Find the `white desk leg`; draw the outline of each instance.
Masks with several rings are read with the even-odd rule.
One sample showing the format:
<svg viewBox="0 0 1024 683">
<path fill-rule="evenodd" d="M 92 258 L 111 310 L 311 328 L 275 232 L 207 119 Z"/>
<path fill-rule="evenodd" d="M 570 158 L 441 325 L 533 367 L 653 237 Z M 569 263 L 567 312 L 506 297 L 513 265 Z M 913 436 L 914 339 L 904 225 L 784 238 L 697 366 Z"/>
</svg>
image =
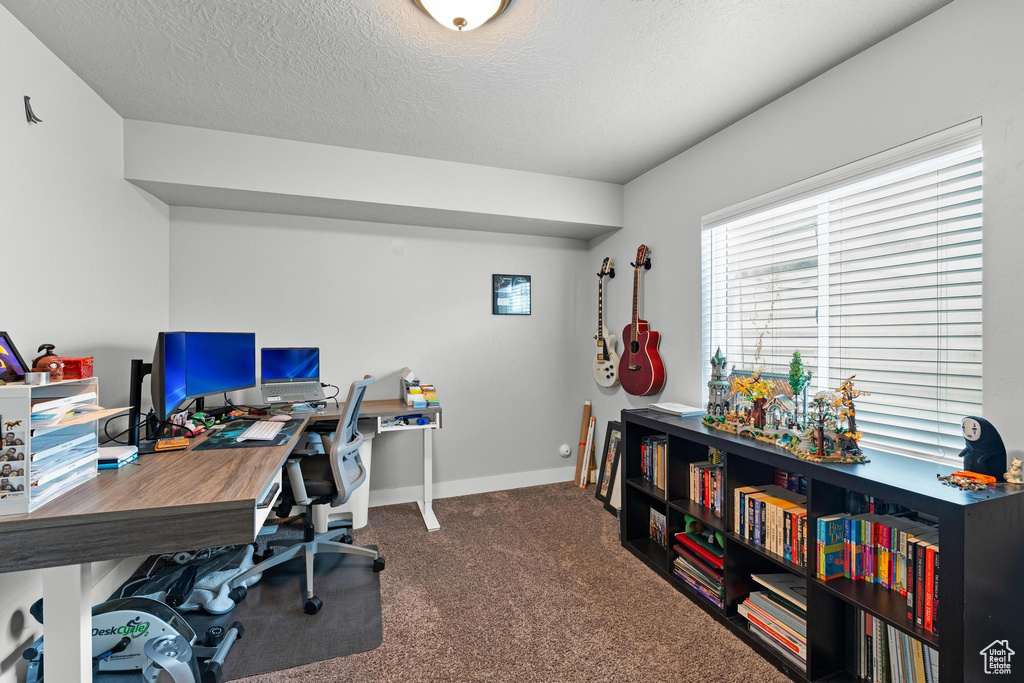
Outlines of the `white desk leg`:
<svg viewBox="0 0 1024 683">
<path fill-rule="evenodd" d="M 92 679 L 91 617 L 92 599 L 92 564 L 83 564 L 43 569 L 44 621 L 44 636 L 46 671 L 46 679 L 71 683 L 89 683 Z"/>
<path fill-rule="evenodd" d="M 432 437 L 434 429 L 423 429 L 423 452 L 424 466 L 423 501 L 416 501 L 428 531 L 432 532 L 440 529 L 439 523 L 432 509 Z"/>
</svg>

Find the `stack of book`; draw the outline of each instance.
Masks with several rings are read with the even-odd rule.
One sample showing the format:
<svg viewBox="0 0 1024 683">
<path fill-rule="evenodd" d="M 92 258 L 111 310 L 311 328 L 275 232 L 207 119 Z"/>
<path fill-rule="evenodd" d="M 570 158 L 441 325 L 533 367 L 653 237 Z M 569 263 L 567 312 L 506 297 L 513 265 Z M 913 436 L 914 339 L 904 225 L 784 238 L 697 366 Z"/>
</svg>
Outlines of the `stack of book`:
<svg viewBox="0 0 1024 683">
<path fill-rule="evenodd" d="M 906 597 L 908 621 L 928 631 L 938 634 L 939 532 L 936 525 L 902 516 L 870 514 L 842 514 L 818 518 L 818 578 L 825 580 L 841 578 L 872 583 Z"/>
<path fill-rule="evenodd" d="M 667 529 L 666 518 L 664 514 L 652 508 L 650 511 L 649 530 L 651 539 L 655 540 L 660 546 L 666 546 L 667 542 Z"/>
<path fill-rule="evenodd" d="M 858 651 L 857 676 L 873 683 L 939 683 L 938 651 L 898 630 L 890 624 L 860 610 L 858 616 Z"/>
<path fill-rule="evenodd" d="M 774 574 L 755 574 L 750 577 L 768 590 L 752 592 L 738 608 L 739 614 L 747 619 L 749 630 L 769 647 L 777 652 L 788 662 L 802 671 L 806 671 L 807 649 L 806 604 L 806 583 L 804 579 L 788 573 Z"/>
<path fill-rule="evenodd" d="M 703 534 L 691 533 L 675 533 L 676 542 L 673 547 L 676 557 L 673 567 L 673 574 L 719 609 L 724 609 L 724 586 L 723 579 L 724 551 L 717 543 L 710 540 Z"/>
<path fill-rule="evenodd" d="M 725 485 L 722 465 L 716 464 L 709 460 L 689 464 L 690 499 L 704 507 L 710 509 L 716 516 L 723 517 L 722 511 Z"/>
<path fill-rule="evenodd" d="M 797 565 L 806 566 L 807 560 L 806 497 L 775 484 L 770 485 L 741 487 L 734 490 L 734 510 L 735 532 L 750 542 Z"/>
<path fill-rule="evenodd" d="M 668 440 L 666 436 L 647 436 L 642 439 L 641 448 L 641 469 L 643 478 L 646 482 L 654 484 L 658 488 L 664 491 L 667 486 L 667 470 L 666 466 L 668 446 Z"/>
</svg>

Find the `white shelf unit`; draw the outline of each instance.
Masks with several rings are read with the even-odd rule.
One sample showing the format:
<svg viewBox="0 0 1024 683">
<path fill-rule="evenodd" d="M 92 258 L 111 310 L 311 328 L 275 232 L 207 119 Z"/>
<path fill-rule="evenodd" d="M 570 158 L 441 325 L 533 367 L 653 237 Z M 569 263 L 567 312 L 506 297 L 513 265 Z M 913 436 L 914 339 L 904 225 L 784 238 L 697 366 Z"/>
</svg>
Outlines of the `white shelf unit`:
<svg viewBox="0 0 1024 683">
<path fill-rule="evenodd" d="M 32 429 L 32 407 L 41 403 L 66 399 L 77 404 L 98 405 L 98 379 L 94 377 L 80 380 L 66 380 L 43 385 L 12 383 L 0 387 L 0 422 L 2 445 L 0 449 L 0 515 L 27 513 L 71 490 L 96 474 L 97 449 L 99 442 L 99 429 L 103 420 L 123 410 L 113 409 L 81 414 L 73 418 L 65 418 L 53 426 Z"/>
</svg>

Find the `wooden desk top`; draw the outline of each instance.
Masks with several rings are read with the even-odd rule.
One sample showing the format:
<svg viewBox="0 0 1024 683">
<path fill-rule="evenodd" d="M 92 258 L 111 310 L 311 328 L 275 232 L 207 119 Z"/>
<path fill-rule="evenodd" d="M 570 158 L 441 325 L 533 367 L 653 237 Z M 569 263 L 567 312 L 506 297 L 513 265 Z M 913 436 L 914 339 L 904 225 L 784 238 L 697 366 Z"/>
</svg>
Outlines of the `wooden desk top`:
<svg viewBox="0 0 1024 683">
<path fill-rule="evenodd" d="M 186 450 L 141 454 L 134 463 L 115 470 L 101 470 L 96 476 L 60 497 L 30 513 L 0 517 L 0 530 L 4 531 L 83 522 L 85 517 L 101 516 L 105 522 L 131 521 L 147 515 L 162 514 L 176 507 L 187 513 L 188 508 L 231 507 L 252 507 L 268 482 L 282 466 L 299 438 L 308 418 L 303 418 L 304 423 L 287 443 L 280 446 L 205 450 L 194 449 L 209 437 L 209 432 L 199 435 Z"/>
<path fill-rule="evenodd" d="M 341 419 L 345 404 L 332 405 L 323 413 L 299 413 L 294 416 L 303 422 L 290 440 L 281 446 L 194 451 L 210 434 L 202 434 L 186 450 L 140 455 L 136 463 L 116 470 L 102 470 L 93 478 L 31 513 L 0 516 L 0 530 L 5 542 L 0 557 L 0 572 L 249 542 L 254 538 L 256 501 L 279 471 L 309 422 Z M 440 413 L 440 408 L 411 409 L 399 399 L 363 401 L 360 418 L 389 417 L 414 413 L 431 415 Z"/>
</svg>

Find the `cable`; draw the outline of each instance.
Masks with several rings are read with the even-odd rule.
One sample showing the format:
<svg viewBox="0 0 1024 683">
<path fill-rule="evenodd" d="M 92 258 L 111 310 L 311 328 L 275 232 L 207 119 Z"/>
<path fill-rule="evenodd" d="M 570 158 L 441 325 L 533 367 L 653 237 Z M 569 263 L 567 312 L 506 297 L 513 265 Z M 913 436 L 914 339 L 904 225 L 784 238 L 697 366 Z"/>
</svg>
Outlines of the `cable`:
<svg viewBox="0 0 1024 683">
<path fill-rule="evenodd" d="M 340 405 L 337 399 L 338 395 L 340 395 L 340 388 L 336 385 L 328 383 L 321 383 L 321 387 L 332 387 L 336 390 L 334 396 L 326 397 L 325 400 L 333 400 L 337 406 L 341 406 Z"/>
</svg>

